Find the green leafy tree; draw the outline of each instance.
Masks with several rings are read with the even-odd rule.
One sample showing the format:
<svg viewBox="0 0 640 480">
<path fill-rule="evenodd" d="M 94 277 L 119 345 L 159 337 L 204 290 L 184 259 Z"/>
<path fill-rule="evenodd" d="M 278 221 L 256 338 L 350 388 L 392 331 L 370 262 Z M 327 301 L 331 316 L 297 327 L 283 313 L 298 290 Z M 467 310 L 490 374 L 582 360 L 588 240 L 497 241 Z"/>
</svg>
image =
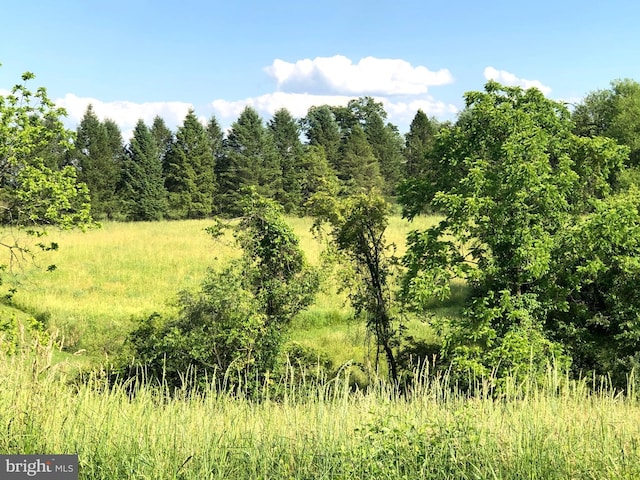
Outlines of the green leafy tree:
<svg viewBox="0 0 640 480">
<path fill-rule="evenodd" d="M 165 186 L 169 194 L 169 214 L 171 218 L 203 218 L 208 216 L 212 213 L 214 193 L 216 189 L 214 170 L 216 165 L 209 137 L 205 128 L 198 120 L 193 110 L 190 110 L 184 120 L 183 125 L 179 127 L 165 162 Z"/>
<path fill-rule="evenodd" d="M 556 305 L 547 318 L 547 328 L 552 338 L 567 345 L 574 358 L 573 370 L 577 375 L 595 373 L 608 376 L 616 387 L 626 388 L 630 374 L 640 366 L 640 295 L 637 286 L 640 276 L 640 192 L 635 186 L 628 191 L 602 200 L 594 200 L 594 211 L 578 218 L 574 225 L 563 231 L 555 257 L 553 272 L 549 279 L 548 288 Z"/>
<path fill-rule="evenodd" d="M 0 202 L 1 208 L 0 219 L 5 226 L 13 227 L 4 230 L 0 242 L 7 255 L 0 265 L 0 270 L 10 272 L 26 257 L 31 258 L 38 249 L 54 249 L 58 246 L 54 243 L 44 244 L 43 238 L 51 227 L 68 228 L 88 226 L 92 224 L 89 193 L 86 185 L 78 182 L 75 168 L 71 166 L 62 166 L 47 162 L 43 152 L 53 145 L 62 151 L 70 149 L 74 135 L 63 126 L 62 118 L 67 114 L 49 99 L 45 88 L 41 87 L 34 91 L 29 89 L 27 82 L 35 77 L 32 73 L 25 73 L 22 77 L 22 83 L 17 84 L 7 95 L 0 95 Z M 35 241 L 21 239 L 19 232 L 25 233 Z"/>
<path fill-rule="evenodd" d="M 116 190 L 119 180 L 121 165 L 117 164 L 121 157 L 121 142 L 119 148 L 116 144 L 118 140 L 112 127 L 107 127 L 105 123 L 101 122 L 94 111 L 92 105 L 89 105 L 77 129 L 74 154 L 74 162 L 78 167 L 78 178 L 88 186 L 91 195 L 92 213 L 99 218 L 112 218 L 117 209 L 117 203 Z"/>
<path fill-rule="evenodd" d="M 578 139 L 571 131 L 573 126 L 569 113 L 563 105 L 547 99 L 536 89 L 524 90 L 488 82 L 484 92 L 466 93 L 466 108 L 455 126 L 447 133 L 438 137 L 435 151 L 442 154 L 440 161 L 453 166 L 458 182 L 416 181 L 413 186 L 425 189 L 423 200 L 417 195 L 404 197 L 409 216 L 421 211 L 426 205 L 410 203 L 430 199 L 432 205 L 445 216 L 438 225 L 424 232 L 413 232 L 408 239 L 408 252 L 404 260 L 408 273 L 404 283 L 405 298 L 416 305 L 433 295 L 447 297 L 451 277 L 462 276 L 473 289 L 465 315 L 446 327 L 445 350 L 460 368 L 470 368 L 476 373 L 484 375 L 496 368 L 498 358 L 490 352 L 502 351 L 513 356 L 502 360 L 501 371 L 514 371 L 530 365 L 522 349 L 528 338 L 538 340 L 527 345 L 535 352 L 534 368 L 544 368 L 543 358 L 562 357 L 561 349 L 551 341 L 544 325 L 549 312 L 562 306 L 554 301 L 549 279 L 554 272 L 555 258 L 563 254 L 559 247 L 561 235 L 589 209 L 593 191 L 606 196 L 606 177 L 621 167 L 625 152 L 612 141 Z"/>
<path fill-rule="evenodd" d="M 376 363 L 381 352 L 385 356 L 390 379 L 395 385 L 399 379 L 399 371 L 396 351 L 399 346 L 401 330 L 395 310 L 390 278 L 393 264 L 393 247 L 386 242 L 385 235 L 391 206 L 378 194 L 372 191 L 344 198 L 342 201 L 322 193 L 312 200 L 315 206 L 315 231 L 320 232 L 324 223 L 330 224 L 330 233 L 333 245 L 340 255 L 341 262 L 352 266 L 354 274 L 348 278 L 351 302 L 357 314 L 366 318 L 367 329 L 376 337 Z"/>
<path fill-rule="evenodd" d="M 282 192 L 278 200 L 284 207 L 286 212 L 295 212 L 302 206 L 302 184 L 306 172 L 302 169 L 301 160 L 303 152 L 303 147 L 300 137 L 300 127 L 289 111 L 285 109 L 279 109 L 267 125 L 273 138 L 275 150 L 278 156 L 281 169 L 282 185 Z"/>
<path fill-rule="evenodd" d="M 132 139 L 128 148 L 123 168 L 121 195 L 125 205 L 124 213 L 128 219 L 138 221 L 146 221 L 161 220 L 167 212 L 167 194 L 164 184 L 164 180 L 162 172 L 162 166 L 155 141 L 144 121 L 140 119 L 136 125 Z"/>
<path fill-rule="evenodd" d="M 612 81 L 610 89 L 591 92 L 583 101 L 576 106 L 572 116 L 575 123 L 574 131 L 579 135 L 592 137 L 599 136 L 609 137 L 630 148 L 630 152 L 628 166 L 640 167 L 640 83 L 629 79 Z"/>
<path fill-rule="evenodd" d="M 311 304 L 319 285 L 318 273 L 308 265 L 294 233 L 284 221 L 281 208 L 274 202 L 252 194 L 245 204 L 244 214 L 236 229 L 236 240 L 243 254 L 220 271 L 210 271 L 197 293 L 184 293 L 179 301 L 180 311 L 176 318 L 165 318 L 155 315 L 143 322 L 130 338 L 134 351 L 152 377 L 162 378 L 172 386 L 182 386 L 184 378 L 191 372 L 199 382 L 217 381 L 220 385 L 236 389 L 242 393 L 253 393 L 264 381 L 268 372 L 273 371 L 288 325 L 296 314 Z M 220 233 L 219 225 L 209 230 L 215 234 Z"/>
<path fill-rule="evenodd" d="M 241 214 L 243 199 L 246 195 L 248 190 L 253 187 L 262 195 L 269 198 L 278 198 L 282 191 L 282 175 L 271 133 L 264 125 L 262 120 L 255 109 L 247 106 L 241 114 L 237 121 L 233 123 L 226 139 L 223 158 L 219 171 L 220 193 L 218 202 L 221 212 L 231 216 Z"/>
</svg>

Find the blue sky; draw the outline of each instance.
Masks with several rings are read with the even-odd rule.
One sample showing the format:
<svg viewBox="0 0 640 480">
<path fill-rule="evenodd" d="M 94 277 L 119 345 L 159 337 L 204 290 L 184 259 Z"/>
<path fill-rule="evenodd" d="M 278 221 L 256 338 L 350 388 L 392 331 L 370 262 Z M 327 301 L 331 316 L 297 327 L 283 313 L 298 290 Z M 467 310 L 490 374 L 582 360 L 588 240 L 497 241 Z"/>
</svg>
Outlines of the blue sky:
<svg viewBox="0 0 640 480">
<path fill-rule="evenodd" d="M 46 86 L 50 96 L 69 111 L 69 127 L 74 129 L 89 102 L 99 115 L 119 122 L 126 137 L 139 117 L 148 122 L 158 113 L 175 129 L 191 106 L 203 119 L 215 115 L 223 126 L 228 127 L 247 103 L 256 107 L 266 121 L 277 108 L 286 107 L 300 117 L 311 104 L 344 103 L 350 98 L 368 94 L 385 103 L 390 120 L 405 132 L 418 107 L 439 119 L 453 119 L 463 104 L 463 92 L 481 89 L 489 77 L 508 84 L 539 87 L 551 98 L 575 103 L 592 89 L 607 88 L 616 77 L 640 80 L 640 2 L 612 0 L 608 2 L 585 0 L 523 2 L 330 0 L 310 2 L 208 1 L 184 0 L 180 2 L 152 1 L 30 0 L 6 2 L 0 9 L 0 91 L 9 89 L 27 69 L 37 74 L 33 86 Z"/>
</svg>

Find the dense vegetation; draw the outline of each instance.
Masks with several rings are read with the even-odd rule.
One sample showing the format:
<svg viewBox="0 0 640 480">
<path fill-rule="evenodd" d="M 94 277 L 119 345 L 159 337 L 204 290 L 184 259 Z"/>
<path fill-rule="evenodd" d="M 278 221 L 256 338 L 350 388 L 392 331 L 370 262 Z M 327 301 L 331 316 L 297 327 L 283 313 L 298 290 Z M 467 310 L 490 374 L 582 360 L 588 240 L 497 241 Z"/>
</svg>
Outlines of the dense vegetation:
<svg viewBox="0 0 640 480">
<path fill-rule="evenodd" d="M 217 453 L 201 452 L 203 443 L 171 459 L 148 458 L 178 478 L 211 478 L 245 470 L 256 476 L 311 477 L 323 474 L 434 478 L 480 476 L 549 478 L 555 476 L 632 477 L 638 474 L 632 433 L 623 428 L 578 428 L 557 446 L 566 456 L 535 440 L 545 433 L 558 436 L 557 426 L 528 417 L 525 412 L 575 421 L 578 405 L 624 410 L 626 416 L 636 416 L 636 369 L 640 363 L 640 233 L 639 190 L 640 84 L 626 79 L 589 95 L 573 111 L 533 90 L 488 83 L 482 91 L 465 94 L 466 107 L 454 123 L 440 123 L 419 111 L 404 137 L 388 122 L 382 105 L 369 97 L 352 100 L 346 107 L 316 106 L 302 120 L 281 109 L 266 123 L 248 106 L 225 135 L 215 117 L 203 125 L 192 110 L 174 134 L 158 116 L 150 127 L 139 121 L 127 146 L 115 122 L 98 119 L 90 106 L 74 134 L 62 127 L 61 115 L 42 89 L 32 93 L 23 82 L 0 100 L 0 200 L 2 204 L 5 303 L 0 328 L 0 368 L 16 395 L 0 397 L 0 417 L 10 435 L 4 450 L 26 453 L 54 448 L 80 451 L 75 432 L 65 433 L 65 423 L 49 425 L 45 398 L 70 395 L 69 383 L 81 399 L 75 414 L 55 404 L 66 415 L 86 414 L 97 405 L 137 415 L 156 407 L 185 409 L 188 428 L 204 407 L 250 416 L 277 403 L 281 415 L 336 415 L 357 417 L 347 431 L 333 428 L 310 433 L 285 448 L 276 438 L 239 430 L 235 438 L 220 438 Z M 170 292 L 146 309 L 125 313 L 112 304 L 89 316 L 91 325 L 74 319 L 74 308 L 48 309 L 12 284 L 34 258 L 47 262 L 59 243 L 43 241 L 53 228 L 96 227 L 95 221 L 130 221 L 170 231 L 168 220 L 184 229 L 190 222 L 205 221 L 214 254 L 205 251 L 197 269 L 182 272 L 191 279 L 184 285 L 179 264 L 169 283 Z M 335 330 L 361 324 L 357 344 L 370 346 L 350 357 L 303 337 L 305 332 L 323 325 Z M 82 467 L 88 478 L 120 477 L 134 466 L 107 445 Z M 526 446 L 504 456 L 504 432 L 494 426 L 505 420 L 493 402 L 500 398 L 524 421 L 513 429 Z M 52 362 L 90 345 L 90 373 Z M 394 244 L 393 209 L 416 221 L 432 216 Z M 576 454 L 576 439 L 610 447 L 610 462 Z M 317 252 L 290 225 L 296 215 L 311 218 Z M 74 290 L 74 298 L 118 283 L 123 297 L 134 294 L 132 284 L 111 281 Z M 393 397 L 394 418 L 380 412 L 367 419 L 352 412 L 364 405 L 379 409 Z M 140 442 L 121 445 L 145 455 L 159 455 L 159 449 Z M 425 405 L 443 414 L 434 424 L 418 413 Z M 113 279 L 124 272 L 111 257 L 112 265 L 100 264 Z M 17 419 L 7 413 L 14 404 L 33 412 Z M 229 447 L 245 441 L 248 454 L 235 457 Z M 44 428 L 58 433 L 49 443 L 34 434 Z M 486 424 L 471 424 L 468 419 L 479 412 L 489 415 Z M 308 311 L 322 294 L 329 309 Z M 29 277 L 41 288 L 53 288 L 37 275 Z M 38 393 L 32 403 L 18 384 Z M 116 434 L 102 443 L 113 446 L 124 439 Z M 114 471 L 99 462 L 118 457 Z M 403 408 L 416 414 L 416 423 L 399 413 Z M 33 315 L 8 314 L 10 306 Z M 302 453 L 310 443 L 322 453 Z M 147 258 L 161 259 L 150 244 Z M 124 429 L 116 414 L 112 431 Z M 156 296 L 148 286 L 141 295 Z M 127 238 L 121 248 L 134 248 Z M 359 452 L 353 461 L 344 454 Z"/>
</svg>

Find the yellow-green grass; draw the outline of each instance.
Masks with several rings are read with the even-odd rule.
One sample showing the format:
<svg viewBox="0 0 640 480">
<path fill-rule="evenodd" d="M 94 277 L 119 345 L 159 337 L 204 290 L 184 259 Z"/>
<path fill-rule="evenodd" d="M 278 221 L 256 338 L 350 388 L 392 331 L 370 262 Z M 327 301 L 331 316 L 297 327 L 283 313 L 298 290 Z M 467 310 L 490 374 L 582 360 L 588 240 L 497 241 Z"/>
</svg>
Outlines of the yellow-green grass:
<svg viewBox="0 0 640 480">
<path fill-rule="evenodd" d="M 83 232 L 53 232 L 47 240 L 56 241 L 60 246 L 58 251 L 41 254 L 38 261 L 41 265 L 56 264 L 56 271 L 31 270 L 13 299 L 18 307 L 40 318 L 46 319 L 53 329 L 60 329 L 68 351 L 85 349 L 93 356 L 117 352 L 136 318 L 170 309 L 179 291 L 198 287 L 208 268 L 218 266 L 238 254 L 230 234 L 221 241 L 213 241 L 204 229 L 212 223 L 209 219 L 170 222 L 104 223 L 102 228 Z M 335 280 L 329 279 L 317 297 L 315 304 L 303 313 L 292 334 L 293 339 L 306 340 L 315 339 L 329 349 L 347 348 L 347 352 L 340 355 L 336 352 L 336 361 L 340 362 L 353 354 L 360 357 L 363 346 L 360 334 L 354 336 L 352 330 L 359 327 L 343 322 L 352 315 L 343 295 L 338 295 Z M 312 219 L 291 217 L 286 220 L 293 227 L 310 262 L 318 265 L 323 247 L 311 234 Z M 423 228 L 435 222 L 434 217 L 424 217 L 411 224 L 397 216 L 391 218 L 387 234 L 389 241 L 396 244 L 398 254 L 403 253 L 406 234 L 411 228 Z"/>
<path fill-rule="evenodd" d="M 34 356 L 0 357 L 0 452 L 7 454 L 78 453 L 80 466 L 79 479 L 317 479 L 326 478 L 349 479 L 640 479 L 640 405 L 635 394 L 624 397 L 606 391 L 590 393 L 583 383 L 569 382 L 555 371 L 550 371 L 545 384 L 533 389 L 528 383 L 516 385 L 500 400 L 483 395 L 471 399 L 451 392 L 446 378 L 425 376 L 406 397 L 398 397 L 381 384 L 363 392 L 350 390 L 347 371 L 325 386 L 309 390 L 297 390 L 290 384 L 287 393 L 275 402 L 265 395 L 257 403 L 211 389 L 206 394 L 165 396 L 146 387 L 131 398 L 123 387 L 103 391 L 88 383 L 71 388 L 59 376 L 62 365 L 48 367 L 47 349 Z"/>
</svg>

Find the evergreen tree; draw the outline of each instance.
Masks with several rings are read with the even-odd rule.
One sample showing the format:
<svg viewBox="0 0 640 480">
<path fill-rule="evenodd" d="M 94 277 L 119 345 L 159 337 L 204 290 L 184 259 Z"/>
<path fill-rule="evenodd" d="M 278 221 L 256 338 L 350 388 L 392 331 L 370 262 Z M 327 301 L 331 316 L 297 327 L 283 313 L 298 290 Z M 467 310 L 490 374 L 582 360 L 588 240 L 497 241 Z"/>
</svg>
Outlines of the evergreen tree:
<svg viewBox="0 0 640 480">
<path fill-rule="evenodd" d="M 300 171 L 305 173 L 301 176 L 300 188 L 301 198 L 301 204 L 306 212 L 307 208 L 307 203 L 315 193 L 324 193 L 329 197 L 334 197 L 338 196 L 340 189 L 340 182 L 334 170 L 328 162 L 324 148 L 317 146 L 306 146 L 301 157 Z"/>
<path fill-rule="evenodd" d="M 237 121 L 233 123 L 225 143 L 223 160 L 219 169 L 220 195 L 218 204 L 222 212 L 231 215 L 239 215 L 242 210 L 242 199 L 247 187 L 255 187 L 258 193 L 269 198 L 278 198 L 281 192 L 281 172 L 271 134 L 263 124 L 262 120 L 256 111 L 250 107 L 246 107 L 239 117 Z"/>
<path fill-rule="evenodd" d="M 78 179 L 87 184 L 91 195 L 92 213 L 97 218 L 104 217 L 111 218 L 114 212 L 116 200 L 115 192 L 119 177 L 119 167 L 114 156 L 115 145 L 112 127 L 108 127 L 98 119 L 91 105 L 89 105 L 78 127 L 75 145 L 74 160 L 79 170 Z"/>
<path fill-rule="evenodd" d="M 216 184 L 219 184 L 219 176 L 220 172 L 219 170 L 224 161 L 223 157 L 224 141 L 224 134 L 215 116 L 212 116 L 209 120 L 206 128 L 207 134 L 210 144 L 211 151 L 215 161 L 214 176 Z M 216 212 L 220 209 L 217 204 L 217 198 L 214 196 L 214 204 L 212 207 L 212 212 Z"/>
<path fill-rule="evenodd" d="M 412 121 L 409 131 L 405 137 L 405 147 L 403 152 L 405 159 L 405 175 L 409 177 L 414 177 L 424 172 L 429 152 L 434 143 L 435 135 L 437 132 L 437 125 L 435 121 L 430 120 L 422 110 L 418 110 Z"/>
<path fill-rule="evenodd" d="M 169 215 L 173 218 L 202 218 L 211 214 L 215 189 L 215 180 L 214 176 L 215 160 L 212 153 L 208 134 L 204 127 L 198 120 L 193 110 L 190 110 L 185 119 L 182 126 L 178 128 L 175 140 L 172 144 L 165 163 L 165 185 L 169 195 Z"/>
<path fill-rule="evenodd" d="M 159 116 L 155 116 L 150 131 L 156 145 L 159 158 L 164 171 L 167 154 L 169 151 L 173 142 L 173 134 L 170 129 L 166 125 L 164 119 Z"/>
<path fill-rule="evenodd" d="M 334 114 L 329 106 L 324 105 L 319 107 L 311 107 L 308 111 L 307 115 L 302 121 L 303 128 L 309 144 L 323 147 L 329 162 L 334 168 L 338 168 L 340 153 L 341 131 Z"/>
<path fill-rule="evenodd" d="M 342 159 L 338 171 L 338 177 L 342 180 L 349 191 L 349 194 L 354 194 L 363 191 L 367 192 L 374 188 L 382 190 L 384 182 L 381 176 L 378 162 L 362 128 L 357 124 L 351 131 L 344 144 L 342 150 Z"/>
<path fill-rule="evenodd" d="M 282 194 L 278 199 L 285 209 L 286 212 L 294 211 L 302 206 L 301 183 L 305 173 L 301 167 L 301 158 L 303 151 L 303 146 L 300 140 L 300 128 L 298 124 L 291 114 L 287 109 L 280 109 L 274 115 L 268 126 L 273 137 L 274 146 L 279 158 L 279 163 L 281 167 L 282 183 Z"/>
<path fill-rule="evenodd" d="M 375 157 L 377 159 L 381 174 L 384 180 L 384 187 L 383 192 L 388 195 L 393 195 L 397 184 L 400 180 L 402 175 L 402 165 L 403 161 L 402 152 L 402 139 L 396 127 L 390 123 L 384 124 L 384 117 L 377 113 L 375 113 L 369 116 L 365 124 L 364 129 L 368 142 L 371 146 Z"/>
<path fill-rule="evenodd" d="M 371 97 L 362 97 L 349 101 L 347 107 L 334 107 L 333 111 L 338 123 L 341 127 L 342 141 L 346 142 L 355 126 L 359 125 L 364 131 L 368 142 L 378 162 L 380 172 L 384 180 L 383 192 L 388 195 L 394 194 L 396 184 L 400 181 L 402 174 L 402 138 L 394 125 L 386 122 L 387 114 L 381 102 L 377 102 Z"/>
<path fill-rule="evenodd" d="M 165 189 L 160 160 L 156 143 L 150 131 L 141 119 L 135 126 L 134 134 L 128 149 L 124 162 L 122 188 L 121 193 L 124 203 L 127 219 L 148 221 L 159 220 L 163 218 L 167 209 L 167 194 Z"/>
</svg>

